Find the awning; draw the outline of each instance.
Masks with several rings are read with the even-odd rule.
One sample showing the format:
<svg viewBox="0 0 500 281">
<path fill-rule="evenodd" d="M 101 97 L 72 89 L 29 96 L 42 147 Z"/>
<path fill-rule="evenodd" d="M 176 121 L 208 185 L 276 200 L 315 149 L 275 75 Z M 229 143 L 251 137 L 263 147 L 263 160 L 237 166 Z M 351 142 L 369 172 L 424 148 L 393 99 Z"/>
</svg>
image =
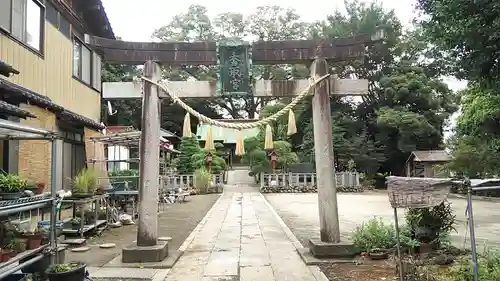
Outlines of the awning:
<svg viewBox="0 0 500 281">
<path fill-rule="evenodd" d="M 133 131 L 129 132 L 115 133 L 102 136 L 90 137 L 90 140 L 103 143 L 109 145 L 117 146 L 138 147 L 140 141 L 141 135 L 141 131 Z M 162 137 L 160 137 L 160 148 L 164 150 L 170 151 L 176 153 L 181 153 L 174 149 L 171 145 L 169 141 Z"/>
<path fill-rule="evenodd" d="M 6 140 L 17 139 L 21 140 L 24 139 L 51 139 L 56 137 L 56 133 L 45 130 L 33 128 L 22 124 L 5 120 L 0 120 L 0 139 Z"/>
<path fill-rule="evenodd" d="M 0 112 L 9 116 L 15 116 L 21 118 L 28 118 L 26 117 L 36 118 L 36 116 L 30 112 L 20 108 L 16 106 L 0 100 Z"/>
</svg>

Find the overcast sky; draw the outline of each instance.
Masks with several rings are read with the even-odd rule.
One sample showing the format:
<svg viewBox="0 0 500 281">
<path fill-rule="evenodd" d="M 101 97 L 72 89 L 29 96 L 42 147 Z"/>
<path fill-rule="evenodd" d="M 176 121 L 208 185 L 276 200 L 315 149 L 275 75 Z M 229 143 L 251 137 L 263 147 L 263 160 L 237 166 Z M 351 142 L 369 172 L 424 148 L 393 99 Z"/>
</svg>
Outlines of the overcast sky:
<svg viewBox="0 0 500 281">
<path fill-rule="evenodd" d="M 212 18 L 217 14 L 228 12 L 237 12 L 247 15 L 252 13 L 258 6 L 273 5 L 277 5 L 287 8 L 294 8 L 304 21 L 315 21 L 325 19 L 327 15 L 332 14 L 338 10 L 345 12 L 344 1 L 315 1 L 293 0 L 262 0 L 240 1 L 219 0 L 201 1 L 186 0 L 182 1 L 152 0 L 102 0 L 104 6 L 108 16 L 115 35 L 127 41 L 150 41 L 150 37 L 154 30 L 169 23 L 173 16 L 181 13 L 185 13 L 190 5 L 197 4 L 206 6 Z M 415 0 L 378 0 L 388 10 L 393 9 L 401 21 L 405 26 L 409 26 L 411 20 L 414 15 L 414 10 Z M 465 82 L 456 80 L 452 78 L 444 79 L 452 90 L 458 90 L 465 87 Z M 361 0 L 359 1 L 370 3 L 372 0 Z"/>
<path fill-rule="evenodd" d="M 143 41 L 147 41 L 154 30 L 169 23 L 173 16 L 181 13 L 185 13 L 190 5 L 197 4 L 207 6 L 210 16 L 215 16 L 216 14 L 228 12 L 238 12 L 244 14 L 251 14 L 257 6 L 277 5 L 287 8 L 294 8 L 304 21 L 315 21 L 325 19 L 327 15 L 332 14 L 337 10 L 345 11 L 343 1 L 315 1 L 293 0 L 263 0 L 241 1 L 218 0 L 200 1 L 187 0 L 181 1 L 153 0 L 102 0 L 104 6 L 109 18 L 114 31 L 117 36 L 121 36 L 124 40 Z M 411 19 L 413 12 L 414 0 L 381 0 L 381 2 L 386 9 L 394 9 L 402 22 L 406 23 Z M 360 0 L 366 2 L 372 1 Z"/>
</svg>

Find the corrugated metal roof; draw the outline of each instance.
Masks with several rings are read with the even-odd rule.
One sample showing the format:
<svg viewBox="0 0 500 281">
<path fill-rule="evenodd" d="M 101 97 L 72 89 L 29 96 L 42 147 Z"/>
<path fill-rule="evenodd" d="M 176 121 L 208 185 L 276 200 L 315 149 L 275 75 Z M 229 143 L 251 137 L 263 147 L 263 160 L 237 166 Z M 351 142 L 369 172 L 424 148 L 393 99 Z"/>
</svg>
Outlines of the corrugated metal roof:
<svg viewBox="0 0 500 281">
<path fill-rule="evenodd" d="M 235 144 L 238 138 L 239 131 L 235 129 L 224 128 L 212 126 L 212 133 L 214 141 L 222 141 L 227 144 Z M 206 124 L 198 125 L 196 133 L 198 140 L 202 141 L 206 140 L 208 128 L 210 125 Z M 250 137 L 257 136 L 259 132 L 259 128 L 254 128 L 248 129 L 241 130 L 242 136 L 243 134 L 243 139 Z"/>
<path fill-rule="evenodd" d="M 413 151 L 412 153 L 415 157 L 414 161 L 419 162 L 446 162 L 451 160 L 451 157 L 449 153 L 444 150 L 430 150 L 428 151 Z"/>
</svg>

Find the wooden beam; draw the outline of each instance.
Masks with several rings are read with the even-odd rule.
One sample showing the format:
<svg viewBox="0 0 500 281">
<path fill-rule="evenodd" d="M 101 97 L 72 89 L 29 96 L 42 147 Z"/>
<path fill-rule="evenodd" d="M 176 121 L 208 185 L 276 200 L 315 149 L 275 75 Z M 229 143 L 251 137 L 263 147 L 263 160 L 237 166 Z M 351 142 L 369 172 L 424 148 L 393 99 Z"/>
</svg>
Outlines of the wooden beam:
<svg viewBox="0 0 500 281">
<path fill-rule="evenodd" d="M 254 86 L 254 97 L 285 97 L 296 96 L 310 84 L 309 80 L 305 79 L 303 80 L 257 80 Z M 215 81 L 166 81 L 168 87 L 176 95 L 181 98 L 207 98 L 217 96 L 216 92 L 217 86 Z M 103 99 L 117 99 L 138 98 L 142 97 L 141 83 L 125 82 L 107 82 L 103 84 Z M 365 95 L 368 91 L 368 80 L 361 79 L 357 80 L 351 79 L 335 79 L 331 76 L 329 81 L 330 93 L 337 95 Z M 162 91 L 159 97 L 169 97 L 166 93 Z"/>
<path fill-rule="evenodd" d="M 86 35 L 85 42 L 99 50 L 102 54 L 104 61 L 111 63 L 136 64 L 141 64 L 148 60 L 152 60 L 170 65 L 213 65 L 217 64 L 216 42 L 132 42 L 108 39 L 94 36 Z M 342 61 L 358 59 L 364 55 L 366 45 L 374 42 L 374 35 L 366 34 L 345 38 L 338 38 L 330 40 L 303 40 L 269 41 L 253 42 L 252 47 L 252 61 L 256 64 L 289 64 L 302 63 L 313 60 L 317 57 L 322 57 L 331 61 Z"/>
</svg>

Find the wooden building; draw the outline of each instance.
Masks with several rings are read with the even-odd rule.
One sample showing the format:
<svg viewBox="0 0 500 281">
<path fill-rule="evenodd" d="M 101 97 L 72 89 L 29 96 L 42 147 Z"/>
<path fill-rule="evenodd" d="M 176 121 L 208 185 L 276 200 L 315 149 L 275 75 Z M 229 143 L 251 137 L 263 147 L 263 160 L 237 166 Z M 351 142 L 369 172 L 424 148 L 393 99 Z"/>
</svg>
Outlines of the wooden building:
<svg viewBox="0 0 500 281">
<path fill-rule="evenodd" d="M 58 141 L 58 158 L 56 162 L 58 173 L 57 183 L 60 189 L 68 184 L 68 180 L 76 174 L 78 170 L 86 166 L 86 160 L 93 157 L 92 150 L 87 147 L 89 137 L 99 135 L 104 127 L 100 121 L 101 85 L 101 56 L 85 44 L 84 33 L 112 39 L 116 39 L 100 0 L 1 0 L 0 5 L 0 75 L 0 118 L 7 119 L 34 127 L 58 132 L 62 139 Z M 51 145 L 45 141 L 22 141 L 11 140 L 0 143 L 0 168 L 11 173 L 17 173 L 24 178 L 50 186 L 51 154 Z"/>
<path fill-rule="evenodd" d="M 405 168 L 406 176 L 411 177 L 450 177 L 450 172 L 443 166 L 451 160 L 449 153 L 444 150 L 431 150 L 429 151 L 413 151 L 406 162 Z"/>
</svg>

